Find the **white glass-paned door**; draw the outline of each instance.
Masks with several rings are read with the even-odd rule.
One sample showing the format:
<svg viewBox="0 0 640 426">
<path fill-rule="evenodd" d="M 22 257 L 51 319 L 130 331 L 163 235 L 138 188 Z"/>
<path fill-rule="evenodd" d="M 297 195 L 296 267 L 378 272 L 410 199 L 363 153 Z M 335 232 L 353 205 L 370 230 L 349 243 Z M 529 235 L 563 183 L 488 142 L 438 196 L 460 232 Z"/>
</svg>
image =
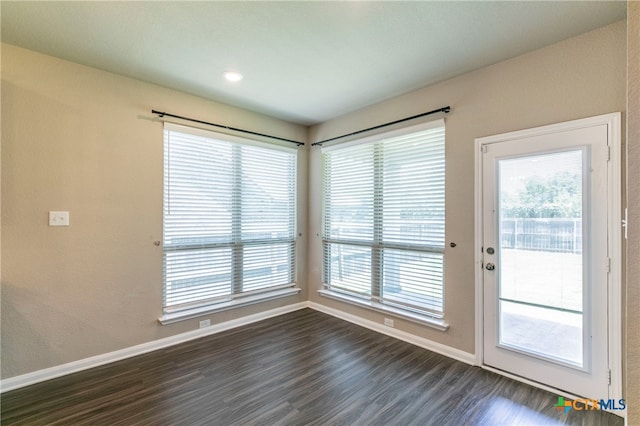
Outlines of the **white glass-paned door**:
<svg viewBox="0 0 640 426">
<path fill-rule="evenodd" d="M 608 128 L 606 123 L 554 131 L 554 126 L 492 137 L 482 148 L 482 206 L 483 328 L 483 364 L 577 395 L 593 398 L 603 398 L 608 396 L 608 287 L 609 283 L 608 194 Z"/>
</svg>

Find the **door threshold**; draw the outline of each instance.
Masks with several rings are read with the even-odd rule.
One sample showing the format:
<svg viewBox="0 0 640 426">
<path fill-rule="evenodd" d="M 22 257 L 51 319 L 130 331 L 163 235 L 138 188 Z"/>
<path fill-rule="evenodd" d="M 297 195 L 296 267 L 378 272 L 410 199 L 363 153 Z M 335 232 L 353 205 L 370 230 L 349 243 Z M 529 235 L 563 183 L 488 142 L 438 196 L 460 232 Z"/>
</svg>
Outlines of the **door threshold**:
<svg viewBox="0 0 640 426">
<path fill-rule="evenodd" d="M 527 378 L 513 374 L 495 367 L 484 364 L 480 364 L 479 367 L 483 369 L 505 377 L 509 378 L 518 382 L 523 383 L 554 394 L 559 397 L 567 398 L 572 400 L 581 399 L 591 399 L 586 397 L 574 394 L 564 390 L 553 387 L 543 383 L 537 382 Z M 627 414 L 627 410 L 614 410 L 606 409 L 605 411 L 615 415 L 624 419 L 626 425 Z"/>
</svg>

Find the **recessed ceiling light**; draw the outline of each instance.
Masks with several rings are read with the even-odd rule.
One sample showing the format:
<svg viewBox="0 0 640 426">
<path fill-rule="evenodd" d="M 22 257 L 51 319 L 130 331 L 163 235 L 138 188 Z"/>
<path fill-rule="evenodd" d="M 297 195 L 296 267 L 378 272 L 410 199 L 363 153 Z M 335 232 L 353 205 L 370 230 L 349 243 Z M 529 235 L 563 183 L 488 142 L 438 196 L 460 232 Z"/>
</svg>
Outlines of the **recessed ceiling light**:
<svg viewBox="0 0 640 426">
<path fill-rule="evenodd" d="M 228 71 L 224 73 L 224 75 L 225 79 L 231 82 L 237 82 L 241 80 L 242 80 L 243 77 L 241 73 L 230 71 Z"/>
</svg>

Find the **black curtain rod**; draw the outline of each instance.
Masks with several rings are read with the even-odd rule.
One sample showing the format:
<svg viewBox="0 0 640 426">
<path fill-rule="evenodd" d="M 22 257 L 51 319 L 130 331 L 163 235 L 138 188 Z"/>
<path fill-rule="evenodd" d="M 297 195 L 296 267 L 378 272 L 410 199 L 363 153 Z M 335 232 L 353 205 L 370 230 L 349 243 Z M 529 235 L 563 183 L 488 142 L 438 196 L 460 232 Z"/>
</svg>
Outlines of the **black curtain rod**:
<svg viewBox="0 0 640 426">
<path fill-rule="evenodd" d="M 324 143 L 351 136 L 388 126 L 407 121 L 417 118 L 441 112 L 446 113 L 450 113 L 450 106 L 446 106 L 438 109 L 423 113 L 401 119 L 390 122 L 361 130 L 339 136 L 317 142 L 310 145 L 312 146 L 321 145 Z"/>
<path fill-rule="evenodd" d="M 266 134 L 256 132 L 248 130 L 236 128 L 229 126 L 217 124 L 200 120 L 177 115 L 155 110 L 150 111 L 154 114 L 158 114 L 160 118 L 166 116 L 198 123 L 230 130 L 258 136 L 265 137 L 278 140 L 297 144 L 297 146 L 301 146 L 306 145 L 302 142 L 296 141 Z"/>
</svg>

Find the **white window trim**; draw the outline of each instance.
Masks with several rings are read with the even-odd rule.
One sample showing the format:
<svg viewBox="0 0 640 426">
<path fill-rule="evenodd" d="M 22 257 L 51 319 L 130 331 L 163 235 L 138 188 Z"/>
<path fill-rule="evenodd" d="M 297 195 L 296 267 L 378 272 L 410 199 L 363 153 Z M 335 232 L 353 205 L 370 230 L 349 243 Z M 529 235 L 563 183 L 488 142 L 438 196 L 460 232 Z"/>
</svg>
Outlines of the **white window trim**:
<svg viewBox="0 0 640 426">
<path fill-rule="evenodd" d="M 180 309 L 166 311 L 157 319 L 161 325 L 169 324 L 194 318 L 208 314 L 220 312 L 299 294 L 303 290 L 296 284 L 298 258 L 297 237 L 294 236 L 293 273 L 293 282 L 276 288 L 234 294 L 229 295 L 229 298 L 216 302 Z M 271 150 L 297 154 L 298 149 L 285 145 L 247 138 L 242 136 L 238 136 L 169 122 L 163 122 L 164 130 L 175 131 L 208 138 L 216 138 L 230 142 L 244 145 L 270 149 Z M 297 235 L 297 216 L 294 225 L 294 235 Z M 298 197 L 296 190 L 296 201 Z M 297 185 L 297 176 L 295 184 Z"/>
<path fill-rule="evenodd" d="M 443 296 L 443 310 L 442 317 L 437 317 L 422 313 L 412 313 L 409 309 L 396 307 L 369 299 L 362 298 L 328 288 L 324 288 L 317 291 L 321 296 L 344 302 L 378 312 L 389 314 L 405 319 L 412 322 L 434 328 L 443 331 L 448 331 L 449 325 L 444 318 L 445 311 L 444 306 L 444 293 Z M 330 152 L 334 150 L 346 148 L 363 144 L 374 143 L 382 139 L 405 135 L 439 127 L 445 127 L 445 120 L 443 118 L 435 120 L 429 121 L 410 126 L 370 135 L 363 138 L 354 139 L 322 146 L 322 153 Z M 444 255 L 444 248 L 441 253 Z"/>
<path fill-rule="evenodd" d="M 293 287 L 291 288 L 281 289 L 244 297 L 212 305 L 203 306 L 165 314 L 158 318 L 159 324 L 165 325 L 199 317 L 207 314 L 211 314 L 260 303 L 272 300 L 291 296 L 299 294 L 303 290 L 299 287 Z"/>
<path fill-rule="evenodd" d="M 216 138 L 235 143 L 240 143 L 244 145 L 260 147 L 294 153 L 298 151 L 297 147 L 292 147 L 291 144 L 285 145 L 276 141 L 270 142 L 254 139 L 249 139 L 248 137 L 208 130 L 197 127 L 187 126 L 166 121 L 163 124 L 165 130 L 181 132 L 208 138 Z"/>
<path fill-rule="evenodd" d="M 326 289 L 317 291 L 321 296 L 371 310 L 381 313 L 388 314 L 416 323 L 422 325 L 434 328 L 440 331 L 447 331 L 450 325 L 443 319 L 429 317 L 422 314 L 412 314 L 409 310 L 397 308 L 370 300 L 361 299 L 354 296 Z"/>
<path fill-rule="evenodd" d="M 339 141 L 328 145 L 322 145 L 321 150 L 323 152 L 329 152 L 336 149 L 342 149 L 363 144 L 372 143 L 384 139 L 405 135 L 439 127 L 445 127 L 445 119 L 442 118 L 426 122 L 385 132 L 376 133 L 362 138 L 359 138 L 342 142 Z"/>
</svg>

